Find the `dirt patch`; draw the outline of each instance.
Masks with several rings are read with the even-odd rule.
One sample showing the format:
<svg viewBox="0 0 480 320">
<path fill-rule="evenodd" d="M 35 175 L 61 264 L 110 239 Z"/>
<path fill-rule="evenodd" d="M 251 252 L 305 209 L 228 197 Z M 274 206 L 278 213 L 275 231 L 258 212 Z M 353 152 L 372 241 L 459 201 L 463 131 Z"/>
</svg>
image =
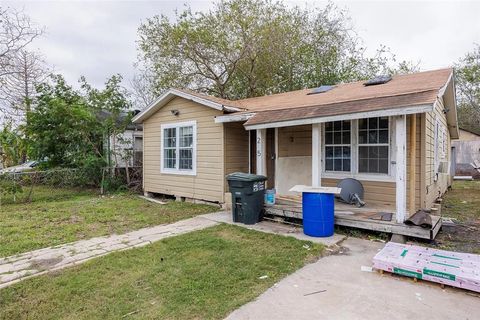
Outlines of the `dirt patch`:
<svg viewBox="0 0 480 320">
<path fill-rule="evenodd" d="M 30 268 L 38 270 L 46 270 L 55 265 L 63 260 L 63 258 L 61 257 L 56 257 L 58 258 L 42 259 L 37 259 L 32 261 Z"/>
<path fill-rule="evenodd" d="M 343 241 L 341 242 L 328 247 L 322 252 L 321 257 L 323 257 L 335 255 L 349 255 L 349 253 L 350 249 L 341 245 Z"/>
<path fill-rule="evenodd" d="M 462 252 L 466 252 L 471 253 L 480 254 L 480 224 L 470 223 L 462 223 L 453 225 L 443 226 L 441 232 L 437 235 L 436 239 L 432 243 L 432 245 L 441 249 Z"/>
<path fill-rule="evenodd" d="M 429 246 L 444 250 L 480 254 L 480 181 L 455 181 L 451 189 L 444 196 L 444 200 L 442 204 L 442 217 L 450 219 L 452 223 L 444 223 L 435 240 L 430 242 L 413 239 L 411 242 Z"/>
</svg>

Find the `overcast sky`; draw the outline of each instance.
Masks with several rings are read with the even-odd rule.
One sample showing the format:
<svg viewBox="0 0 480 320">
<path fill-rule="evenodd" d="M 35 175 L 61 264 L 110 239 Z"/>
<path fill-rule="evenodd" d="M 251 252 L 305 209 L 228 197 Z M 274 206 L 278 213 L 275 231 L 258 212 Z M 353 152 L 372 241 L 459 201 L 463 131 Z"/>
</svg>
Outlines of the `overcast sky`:
<svg viewBox="0 0 480 320">
<path fill-rule="evenodd" d="M 32 47 L 42 52 L 48 63 L 54 66 L 56 72 L 63 74 L 70 83 L 74 83 L 81 75 L 85 75 L 90 83 L 96 86 L 102 86 L 106 78 L 118 72 L 123 75 L 127 86 L 135 71 L 137 29 L 141 22 L 156 14 L 174 15 L 174 10 L 183 8 L 184 1 L 75 1 L 37 1 L 33 2 L 15 1 L 2 1 L 2 5 L 24 10 L 36 23 L 46 27 L 46 34 L 34 43 Z M 474 43 L 480 43 L 480 2 L 461 2 L 455 1 L 445 2 L 433 1 L 429 2 L 403 1 L 334 1 L 338 6 L 348 9 L 356 30 L 372 53 L 383 44 L 390 48 L 400 60 L 421 61 L 420 67 L 424 70 L 447 67 L 467 52 L 472 50 Z M 187 1 L 195 11 L 208 9 L 211 5 L 211 1 Z M 306 1 L 296 1 L 290 3 L 305 7 Z M 323 0 L 314 3 L 321 8 L 327 4 Z M 309 0 L 308 5 L 313 5 Z"/>
</svg>

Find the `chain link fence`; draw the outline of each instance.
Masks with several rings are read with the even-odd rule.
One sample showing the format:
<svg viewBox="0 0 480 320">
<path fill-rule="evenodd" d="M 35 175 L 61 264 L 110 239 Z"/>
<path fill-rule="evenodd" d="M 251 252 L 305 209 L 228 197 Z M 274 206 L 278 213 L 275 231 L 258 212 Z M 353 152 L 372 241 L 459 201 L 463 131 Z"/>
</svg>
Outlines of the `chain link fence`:
<svg viewBox="0 0 480 320">
<path fill-rule="evenodd" d="M 110 168 L 102 168 L 101 172 L 92 172 L 88 170 L 76 169 L 59 169 L 19 172 L 11 172 L 0 174 L 0 205 L 4 204 L 19 203 L 28 203 L 33 201 L 33 199 L 45 199 L 59 197 L 68 190 L 71 194 L 71 189 L 80 189 L 97 190 L 101 194 L 112 192 L 122 191 L 141 192 L 142 188 L 142 167 L 134 167 L 124 168 L 112 167 Z"/>
</svg>

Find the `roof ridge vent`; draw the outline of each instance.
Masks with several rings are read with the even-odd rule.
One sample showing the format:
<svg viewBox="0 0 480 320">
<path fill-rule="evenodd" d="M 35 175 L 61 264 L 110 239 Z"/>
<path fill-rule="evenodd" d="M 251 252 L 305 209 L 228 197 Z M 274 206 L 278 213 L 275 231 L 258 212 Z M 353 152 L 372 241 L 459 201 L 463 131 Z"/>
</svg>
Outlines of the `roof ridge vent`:
<svg viewBox="0 0 480 320">
<path fill-rule="evenodd" d="M 392 80 L 392 76 L 390 75 L 378 75 L 373 78 L 370 79 L 363 83 L 364 86 L 368 86 L 384 84 Z"/>
<path fill-rule="evenodd" d="M 322 93 L 329 91 L 336 87 L 335 85 L 322 85 L 316 88 L 313 88 L 311 92 L 307 93 L 307 95 L 310 95 Z"/>
</svg>

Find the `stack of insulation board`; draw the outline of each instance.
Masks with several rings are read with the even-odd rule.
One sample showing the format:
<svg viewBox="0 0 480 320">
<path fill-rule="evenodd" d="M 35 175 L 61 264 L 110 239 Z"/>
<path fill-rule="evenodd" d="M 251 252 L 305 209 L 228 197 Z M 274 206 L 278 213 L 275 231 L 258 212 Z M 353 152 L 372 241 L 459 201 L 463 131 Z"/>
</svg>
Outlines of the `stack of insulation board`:
<svg viewBox="0 0 480 320">
<path fill-rule="evenodd" d="M 390 242 L 373 258 L 373 268 L 402 275 L 435 282 L 443 284 L 480 292 L 480 255 L 453 252 L 411 245 L 407 245 Z"/>
</svg>

